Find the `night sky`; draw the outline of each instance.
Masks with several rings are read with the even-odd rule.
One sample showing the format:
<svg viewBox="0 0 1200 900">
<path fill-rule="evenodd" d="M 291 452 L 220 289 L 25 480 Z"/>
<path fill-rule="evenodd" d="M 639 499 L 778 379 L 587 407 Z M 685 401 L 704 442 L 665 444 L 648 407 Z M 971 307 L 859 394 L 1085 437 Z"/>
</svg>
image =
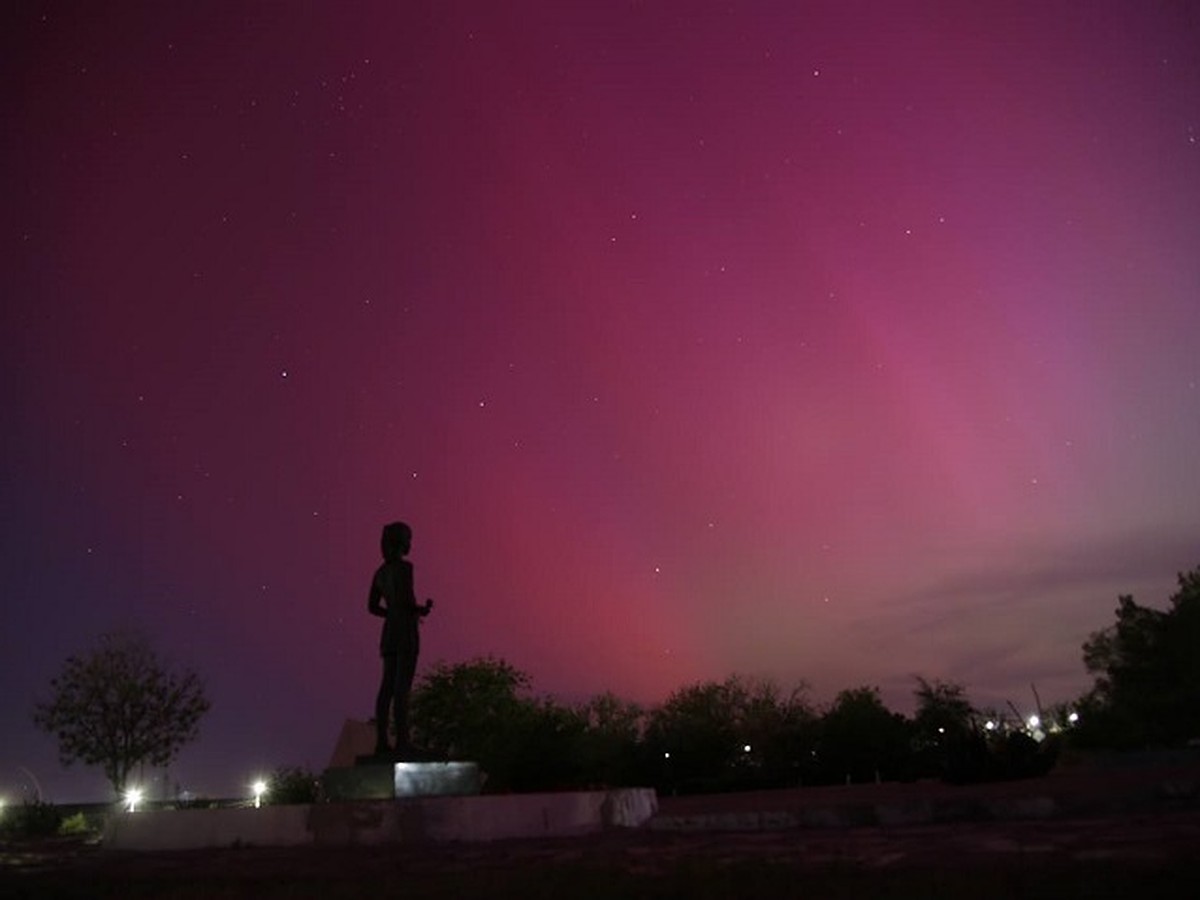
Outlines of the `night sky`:
<svg viewBox="0 0 1200 900">
<path fill-rule="evenodd" d="M 605 689 L 650 704 L 686 683 L 742 673 L 810 683 L 817 703 L 848 687 L 877 684 L 893 709 L 910 711 L 913 674 L 962 682 L 978 705 L 1069 700 L 1089 685 L 1079 645 L 1111 620 L 1119 593 L 1160 606 L 1200 555 L 1200 16 L 1194 3 L 899 2 L 59 3 L 5 3 L 2 50 L 2 449 L 0 793 L 28 796 L 29 770 L 53 800 L 106 796 L 97 771 L 59 768 L 54 741 L 33 729 L 29 711 L 65 658 L 110 629 L 140 628 L 163 654 L 202 673 L 214 708 L 167 777 L 193 792 L 227 796 L 279 764 L 324 768 L 344 719 L 370 716 L 378 672 L 378 623 L 365 610 L 381 525 L 396 518 L 413 524 L 417 592 L 437 602 L 424 626 L 422 666 L 493 653 L 531 674 L 536 689 L 573 702 Z"/>
</svg>

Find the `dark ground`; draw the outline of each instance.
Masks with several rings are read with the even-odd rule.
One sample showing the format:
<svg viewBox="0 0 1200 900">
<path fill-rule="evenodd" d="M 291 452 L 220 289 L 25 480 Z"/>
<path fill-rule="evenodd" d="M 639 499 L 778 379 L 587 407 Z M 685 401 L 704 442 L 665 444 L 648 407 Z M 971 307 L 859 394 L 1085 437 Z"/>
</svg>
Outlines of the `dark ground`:
<svg viewBox="0 0 1200 900">
<path fill-rule="evenodd" d="M 813 804 L 909 803 L 941 798 L 1054 796 L 1059 813 L 1047 818 L 948 822 L 884 827 L 790 828 L 744 831 L 614 831 L 595 836 L 463 844 L 280 848 L 232 848 L 162 853 L 117 852 L 75 839 L 0 847 L 0 897 L 143 898 L 255 898 L 451 897 L 550 898 L 636 897 L 973 898 L 1128 898 L 1200 896 L 1200 808 L 1194 794 L 1173 789 L 1193 784 L 1192 773 L 1134 773 L 1106 770 L 1058 775 L 1031 781 L 957 788 L 939 784 L 879 785 L 663 799 L 661 813 L 675 817 L 801 808 Z"/>
</svg>

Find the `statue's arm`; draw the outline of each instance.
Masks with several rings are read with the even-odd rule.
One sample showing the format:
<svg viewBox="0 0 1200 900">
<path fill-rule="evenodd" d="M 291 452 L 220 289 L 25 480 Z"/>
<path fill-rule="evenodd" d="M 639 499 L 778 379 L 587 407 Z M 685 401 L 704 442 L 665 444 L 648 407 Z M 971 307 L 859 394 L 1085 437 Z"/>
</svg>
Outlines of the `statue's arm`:
<svg viewBox="0 0 1200 900">
<path fill-rule="evenodd" d="M 400 590 L 400 594 L 407 609 L 419 616 L 427 615 L 430 602 L 423 606 L 417 602 L 414 585 L 414 572 L 411 564 L 407 564 L 402 568 L 403 578 Z"/>
<path fill-rule="evenodd" d="M 374 579 L 369 591 L 368 602 L 368 612 L 374 616 L 387 617 L 387 610 L 384 602 L 384 596 L 378 585 L 378 579 Z"/>
</svg>

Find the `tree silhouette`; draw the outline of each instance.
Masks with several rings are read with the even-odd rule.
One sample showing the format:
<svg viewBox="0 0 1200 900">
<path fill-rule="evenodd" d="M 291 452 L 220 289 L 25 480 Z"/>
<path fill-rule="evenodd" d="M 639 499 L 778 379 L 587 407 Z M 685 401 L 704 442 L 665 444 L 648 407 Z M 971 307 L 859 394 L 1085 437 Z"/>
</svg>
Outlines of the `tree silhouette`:
<svg viewBox="0 0 1200 900">
<path fill-rule="evenodd" d="M 588 784 L 595 785 L 617 785 L 633 783 L 637 779 L 642 724 L 645 714 L 640 705 L 625 700 L 609 691 L 595 696 L 578 708 L 577 712 L 584 726 L 579 746 L 581 772 Z"/>
<path fill-rule="evenodd" d="M 974 781 L 984 778 L 987 761 L 987 743 L 976 726 L 974 709 L 967 697 L 965 687 L 959 684 L 917 677 L 917 686 L 914 692 L 918 704 L 912 723 L 915 764 L 919 775 L 935 775 L 953 782 Z"/>
<path fill-rule="evenodd" d="M 488 777 L 485 786 L 488 791 L 527 790 L 561 787 L 578 779 L 579 759 L 578 744 L 587 725 L 582 715 L 549 699 L 529 696 L 530 676 L 503 660 L 487 657 L 456 664 L 438 663 L 420 679 L 413 692 L 411 715 L 413 733 L 419 743 L 436 753 L 454 759 L 470 759 L 478 762 Z"/>
<path fill-rule="evenodd" d="M 1179 590 L 1171 597 L 1166 611 L 1139 605 L 1128 595 L 1119 597 L 1115 624 L 1092 634 L 1083 646 L 1083 659 L 1088 671 L 1096 677 L 1093 688 L 1080 702 L 1079 736 L 1090 742 L 1118 746 L 1160 746 L 1176 744 L 1200 735 L 1200 635 L 1200 568 L 1178 575 Z"/>
<path fill-rule="evenodd" d="M 125 634 L 104 634 L 95 649 L 86 654 L 68 657 L 59 675 L 51 680 L 51 698 L 34 705 L 33 723 L 58 738 L 61 763 L 68 766 L 76 762 L 100 767 L 116 792 L 122 794 L 134 769 L 141 765 L 166 766 L 183 746 L 197 737 L 199 720 L 210 707 L 199 678 L 193 671 L 171 672 L 142 637 Z"/>
<path fill-rule="evenodd" d="M 909 725 L 904 716 L 890 711 L 881 700 L 878 688 L 864 686 L 841 691 L 822 719 L 820 755 L 829 773 L 842 772 L 847 780 L 857 782 L 893 779 L 903 774 L 908 764 Z"/>
<path fill-rule="evenodd" d="M 649 714 L 644 742 L 649 757 L 659 761 L 660 781 L 674 791 L 762 784 L 795 783 L 800 777 L 800 764 L 810 756 L 815 717 L 805 700 L 805 688 L 801 684 L 785 696 L 773 681 L 733 675 L 722 682 L 700 682 L 678 689 Z"/>
</svg>

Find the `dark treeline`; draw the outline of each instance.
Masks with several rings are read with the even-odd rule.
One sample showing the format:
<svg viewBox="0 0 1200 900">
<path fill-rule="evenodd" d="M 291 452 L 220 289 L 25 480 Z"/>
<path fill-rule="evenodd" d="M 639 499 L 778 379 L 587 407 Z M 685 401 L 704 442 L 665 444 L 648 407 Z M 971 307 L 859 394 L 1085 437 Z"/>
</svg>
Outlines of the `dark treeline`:
<svg viewBox="0 0 1200 900">
<path fill-rule="evenodd" d="M 915 678 L 915 715 L 908 717 L 886 708 L 876 687 L 864 686 L 844 690 L 826 707 L 813 706 L 803 685 L 786 690 L 771 681 L 735 676 L 681 687 L 656 707 L 644 708 L 607 692 L 579 706 L 532 694 L 529 676 L 502 659 L 488 658 L 437 666 L 422 677 L 413 694 L 412 723 L 416 741 L 447 757 L 476 759 L 487 774 L 488 791 L 525 791 L 639 784 L 674 793 L 926 778 L 963 782 L 1029 777 L 1049 771 L 1063 749 L 1166 747 L 1200 736 L 1200 606 L 1200 569 L 1179 576 L 1179 588 L 1165 611 L 1137 605 L 1130 597 L 1120 597 L 1114 625 L 1093 634 L 1083 646 L 1083 661 L 1096 683 L 1083 697 L 1039 711 L 1036 720 L 973 707 L 962 684 Z"/>
<path fill-rule="evenodd" d="M 648 784 L 663 792 L 678 793 L 938 777 L 958 781 L 1031 776 L 1052 766 L 1059 742 L 1058 722 L 1050 735 L 1037 729 L 1038 741 L 1020 721 L 996 715 L 987 718 L 971 707 L 961 686 L 917 679 L 918 710 L 911 718 L 889 710 L 873 686 L 843 690 L 831 704 L 818 711 L 801 688 L 784 691 L 771 681 L 734 676 L 720 682 L 701 682 L 678 689 L 660 705 L 645 709 L 608 692 L 573 707 L 529 692 L 529 677 L 503 660 L 490 658 L 436 667 L 424 677 L 413 694 L 413 730 L 420 744 L 448 757 L 478 760 L 487 775 L 486 790 L 523 791 Z"/>
</svg>

